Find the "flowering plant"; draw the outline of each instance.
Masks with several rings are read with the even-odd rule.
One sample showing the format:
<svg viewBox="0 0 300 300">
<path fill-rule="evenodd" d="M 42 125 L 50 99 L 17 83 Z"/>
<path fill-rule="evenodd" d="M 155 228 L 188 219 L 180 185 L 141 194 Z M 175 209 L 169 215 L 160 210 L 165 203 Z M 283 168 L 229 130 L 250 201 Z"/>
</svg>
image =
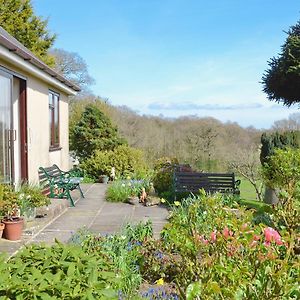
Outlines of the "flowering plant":
<svg viewBox="0 0 300 300">
<path fill-rule="evenodd" d="M 47 196 L 42 193 L 42 191 L 39 186 L 37 186 L 30 184 L 23 184 L 20 188 L 18 195 L 19 201 L 22 208 L 22 209 L 26 209 L 28 207 L 39 207 L 43 206 L 48 205 L 50 204 L 50 200 Z"/>
<path fill-rule="evenodd" d="M 19 215 L 19 200 L 17 194 L 11 186 L 3 184 L 0 184 L 0 214 L 7 220 L 12 220 L 18 217 Z"/>
<path fill-rule="evenodd" d="M 209 196 L 202 195 L 183 200 L 180 207 L 175 207 L 169 224 L 166 225 L 162 233 L 164 244 L 163 257 L 171 261 L 172 268 L 164 268 L 166 280 L 170 278 L 176 282 L 182 296 L 188 299 L 217 299 L 292 299 L 300 296 L 296 282 L 299 275 L 299 264 L 294 250 L 295 236 L 291 236 L 288 231 L 281 231 L 270 226 L 253 223 L 253 212 L 239 207 L 238 211 L 222 207 L 221 195 Z M 175 270 L 180 270 L 180 272 L 170 273 Z"/>
</svg>

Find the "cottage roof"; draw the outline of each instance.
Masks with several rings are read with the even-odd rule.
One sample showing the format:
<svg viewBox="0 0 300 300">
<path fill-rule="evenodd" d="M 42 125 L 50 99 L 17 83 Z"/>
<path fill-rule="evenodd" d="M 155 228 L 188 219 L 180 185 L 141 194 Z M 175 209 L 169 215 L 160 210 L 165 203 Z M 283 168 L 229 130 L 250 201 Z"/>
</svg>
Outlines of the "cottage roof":
<svg viewBox="0 0 300 300">
<path fill-rule="evenodd" d="M 77 92 L 80 91 L 80 87 L 68 80 L 56 71 L 51 68 L 43 62 L 28 49 L 0 26 L 0 45 L 6 48 L 11 52 L 13 52 L 39 69 L 56 79 L 68 87 Z"/>
</svg>

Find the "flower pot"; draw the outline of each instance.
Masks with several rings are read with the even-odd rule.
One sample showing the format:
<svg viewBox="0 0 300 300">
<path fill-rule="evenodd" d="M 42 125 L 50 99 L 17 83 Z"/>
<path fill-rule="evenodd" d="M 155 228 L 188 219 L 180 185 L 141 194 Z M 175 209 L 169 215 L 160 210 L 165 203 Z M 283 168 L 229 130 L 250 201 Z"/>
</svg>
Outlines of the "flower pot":
<svg viewBox="0 0 300 300">
<path fill-rule="evenodd" d="M 277 204 L 278 202 L 279 201 L 277 196 L 275 190 L 269 187 L 266 187 L 265 192 L 264 198 L 264 202 L 268 204 Z"/>
<path fill-rule="evenodd" d="M 109 179 L 109 177 L 105 175 L 101 175 L 99 178 L 99 182 L 102 183 L 107 184 Z"/>
<path fill-rule="evenodd" d="M 0 223 L 0 238 L 2 238 L 4 227 L 5 229 L 5 224 L 4 223 Z"/>
<path fill-rule="evenodd" d="M 17 218 L 13 220 L 2 220 L 2 223 L 6 224 L 3 232 L 3 237 L 6 239 L 14 241 L 19 240 L 20 240 L 22 233 L 24 223 L 24 219 L 22 218 Z"/>
</svg>

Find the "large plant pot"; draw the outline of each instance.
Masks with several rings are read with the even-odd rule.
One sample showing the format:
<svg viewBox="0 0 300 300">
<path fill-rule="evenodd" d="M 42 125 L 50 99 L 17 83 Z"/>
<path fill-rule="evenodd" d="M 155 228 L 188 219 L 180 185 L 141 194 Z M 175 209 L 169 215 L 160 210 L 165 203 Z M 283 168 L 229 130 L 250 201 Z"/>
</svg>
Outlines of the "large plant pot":
<svg viewBox="0 0 300 300">
<path fill-rule="evenodd" d="M 5 224 L 4 223 L 0 223 L 0 238 L 2 238 L 3 233 L 5 226 Z"/>
<path fill-rule="evenodd" d="M 19 218 L 15 220 L 2 220 L 2 223 L 6 224 L 3 232 L 3 238 L 14 241 L 19 240 L 20 240 L 21 237 L 24 224 L 24 220 L 23 218 Z"/>
<path fill-rule="evenodd" d="M 279 200 L 275 192 L 275 190 L 269 187 L 266 187 L 265 189 L 264 202 L 268 204 L 277 204 Z"/>
</svg>

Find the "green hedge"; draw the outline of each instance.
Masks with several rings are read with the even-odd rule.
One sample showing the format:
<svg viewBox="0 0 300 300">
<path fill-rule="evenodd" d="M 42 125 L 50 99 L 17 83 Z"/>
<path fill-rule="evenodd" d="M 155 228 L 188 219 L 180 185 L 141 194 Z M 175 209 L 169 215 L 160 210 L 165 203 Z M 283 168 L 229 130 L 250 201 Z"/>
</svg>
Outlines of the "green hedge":
<svg viewBox="0 0 300 300">
<path fill-rule="evenodd" d="M 126 145 L 122 145 L 118 147 L 111 151 L 96 151 L 92 157 L 87 159 L 82 163 L 81 168 L 85 171 L 88 176 L 92 177 L 97 180 L 100 175 L 105 175 L 110 176 L 111 170 L 114 166 L 117 177 L 122 177 L 134 174 L 136 178 L 143 178 L 147 172 L 147 166 L 145 161 L 143 152 L 141 150 L 130 147 Z"/>
</svg>

